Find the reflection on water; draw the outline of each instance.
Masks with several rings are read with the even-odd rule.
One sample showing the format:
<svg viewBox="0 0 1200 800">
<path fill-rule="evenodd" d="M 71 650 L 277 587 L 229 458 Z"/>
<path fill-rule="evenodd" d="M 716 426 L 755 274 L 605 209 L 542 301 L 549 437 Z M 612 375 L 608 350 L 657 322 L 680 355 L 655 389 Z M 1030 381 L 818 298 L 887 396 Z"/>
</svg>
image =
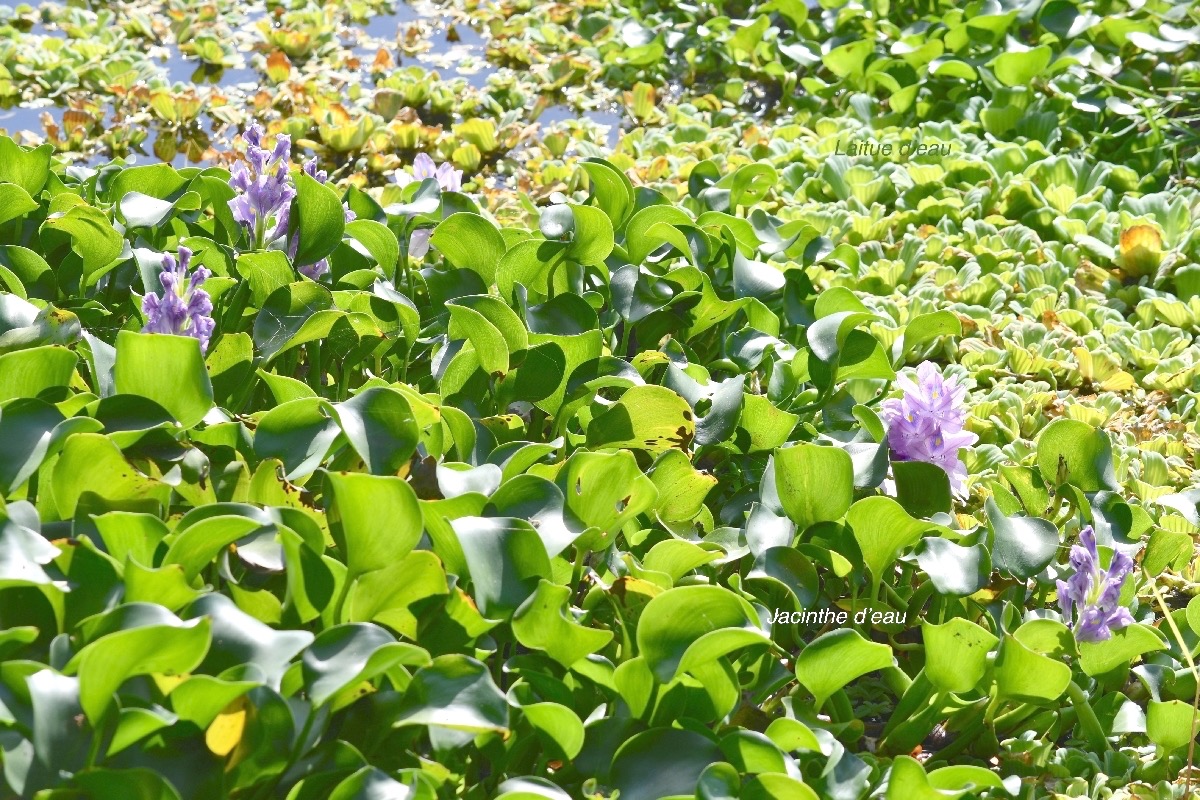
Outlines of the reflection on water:
<svg viewBox="0 0 1200 800">
<path fill-rule="evenodd" d="M 345 56 L 356 55 L 359 63 L 348 62 L 364 86 L 363 103 L 369 105 L 372 65 L 378 48 L 385 48 L 399 66 L 416 64 L 439 73 L 443 79 L 461 78 L 477 90 L 487 91 L 492 75 L 506 76 L 510 71 L 487 62 L 487 39 L 480 31 L 428 0 L 395 3 L 391 11 L 340 27 L 341 58 L 329 69 L 346 81 Z M 224 142 L 214 129 L 223 125 L 201 111 L 202 126 L 183 133 L 153 121 L 163 115 L 143 106 L 130 120 L 114 121 L 114 107 L 107 106 L 107 114 L 88 133 L 84 147 L 93 146 L 99 151 L 92 154 L 65 152 L 61 155 L 78 163 L 103 163 L 112 146 L 129 160 L 144 163 L 158 159 L 180 166 L 202 162 L 213 144 L 220 150 Z M 151 48 L 150 66 L 168 83 L 226 88 L 231 103 L 247 104 L 238 94 L 254 95 L 267 80 L 252 64 L 262 64 L 250 48 L 261 39 L 250 27 L 266 10 L 258 1 L 249 0 L 239 12 L 225 18 L 245 62 L 240 67 L 210 67 L 198 58 L 181 53 L 177 44 L 169 41 Z M 0 107 L 0 129 L 16 136 L 25 131 L 34 139 L 57 141 L 60 147 L 81 147 L 78 128 L 63 131 L 63 117 L 72 95 L 65 93 L 56 100 L 63 105 Z M 544 127 L 554 124 L 583 128 L 589 140 L 613 147 L 621 134 L 622 116 L 611 111 L 579 112 L 564 103 L 533 111 Z M 52 16 L 46 6 L 36 18 L 27 22 L 30 35 L 66 37 L 58 26 L 41 21 Z M 409 56 L 402 51 L 400 43 L 414 40 L 427 42 L 429 48 Z M 0 21 L 6 17 L 14 0 L 0 0 Z M 50 112 L 50 131 L 42 121 L 42 114 Z M 548 98 L 539 101 L 539 107 L 547 104 Z"/>
<path fill-rule="evenodd" d="M 15 106 L 11 108 L 0 108 L 0 129 L 4 129 L 10 136 L 22 131 L 26 131 L 41 136 L 45 135 L 41 119 L 42 112 L 57 112 L 60 118 L 63 109 L 58 109 L 53 106 L 30 107 Z"/>
<path fill-rule="evenodd" d="M 173 84 L 179 82 L 200 85 L 251 87 L 256 87 L 262 82 L 257 70 L 247 67 L 226 68 L 209 65 L 198 59 L 185 56 L 176 51 L 163 66 L 169 82 Z"/>
<path fill-rule="evenodd" d="M 427 68 L 437 69 L 444 78 L 463 77 L 476 89 L 486 88 L 489 76 L 494 70 L 485 60 L 486 41 L 482 35 L 468 24 L 462 23 L 455 24 L 452 19 L 432 7 L 419 10 L 405 3 L 396 3 L 393 12 L 372 17 L 362 29 L 355 52 L 369 64 L 379 45 L 393 52 L 402 64 L 407 57 L 395 52 L 396 43 L 405 35 L 408 25 L 431 20 L 438 26 L 428 37 L 430 48 L 411 58 Z"/>
<path fill-rule="evenodd" d="M 395 41 L 401 23 L 410 23 L 420 19 L 419 13 L 406 3 L 396 2 L 392 12 L 378 15 L 371 17 L 363 28 L 366 35 L 375 38 Z"/>
<path fill-rule="evenodd" d="M 547 107 L 538 117 L 537 121 L 541 123 L 543 130 L 553 124 L 571 121 L 583 122 L 588 121 L 607 128 L 605 135 L 605 144 L 610 148 L 614 147 L 622 130 L 622 116 L 617 113 L 602 111 L 594 111 L 580 112 L 566 105 L 559 104 Z"/>
</svg>

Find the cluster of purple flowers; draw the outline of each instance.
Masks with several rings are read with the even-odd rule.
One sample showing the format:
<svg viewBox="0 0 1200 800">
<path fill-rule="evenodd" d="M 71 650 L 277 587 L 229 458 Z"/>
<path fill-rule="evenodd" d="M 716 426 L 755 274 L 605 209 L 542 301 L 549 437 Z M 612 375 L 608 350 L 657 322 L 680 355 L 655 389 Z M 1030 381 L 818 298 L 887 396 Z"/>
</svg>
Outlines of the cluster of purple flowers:
<svg viewBox="0 0 1200 800">
<path fill-rule="evenodd" d="M 1088 526 L 1081 531 L 1078 544 L 1072 546 L 1068 562 L 1075 572 L 1065 581 L 1057 581 L 1058 599 L 1063 616 L 1070 624 L 1079 642 L 1098 642 L 1111 638 L 1112 632 L 1134 622 L 1130 612 L 1118 604 L 1123 584 L 1135 565 L 1131 558 L 1118 550 L 1114 552 L 1107 572 L 1101 568 L 1095 535 L 1092 527 Z"/>
<path fill-rule="evenodd" d="M 396 171 L 394 178 L 397 184 L 402 187 L 417 181 L 431 179 L 435 180 L 442 191 L 461 191 L 463 171 L 454 169 L 451 163 L 447 162 L 437 165 L 429 155 L 420 152 L 414 159 L 411 175 L 402 171 Z M 420 228 L 412 232 L 409 245 L 409 254 L 420 259 L 428 252 L 432 229 L 428 228 Z"/>
<path fill-rule="evenodd" d="M 896 383 L 905 392 L 901 398 L 885 400 L 881 407 L 882 416 L 888 425 L 888 443 L 894 460 L 921 461 L 934 464 L 947 472 L 954 495 L 965 497 L 966 467 L 959 457 L 959 450 L 975 443 L 978 436 L 964 429 L 967 413 L 963 401 L 967 390 L 952 378 L 946 379 L 932 362 L 926 361 L 917 368 L 917 383 L 903 376 L 897 378 Z"/>
<path fill-rule="evenodd" d="M 239 194 L 228 202 L 234 218 L 246 231 L 253 249 L 261 249 L 287 234 L 291 201 L 296 196 L 296 190 L 289 173 L 289 163 L 291 146 L 290 137 L 285 134 L 277 134 L 273 150 L 268 151 L 262 147 L 263 128 L 257 123 L 251 123 L 241 137 L 247 145 L 245 160 L 236 162 L 232 167 L 230 184 Z"/>
<path fill-rule="evenodd" d="M 216 324 L 211 315 L 213 307 L 209 294 L 201 288 L 210 275 L 209 271 L 201 265 L 189 274 L 192 251 L 185 247 L 179 247 L 177 259 L 169 253 L 163 255 L 161 272 L 159 276 L 163 291 L 161 296 L 149 291 L 142 300 L 142 308 L 147 320 L 143 332 L 162 333 L 194 337 L 199 340 L 202 352 L 206 351 Z"/>
<path fill-rule="evenodd" d="M 246 146 L 246 160 L 235 163 L 232 170 L 231 185 L 239 194 L 228 202 L 234 218 L 246 231 L 253 249 L 262 249 L 287 235 L 292 200 L 296 195 L 296 189 L 289 171 L 291 148 L 290 136 L 278 133 L 272 151 L 262 147 L 264 129 L 257 123 L 251 123 L 242 136 Z M 298 265 L 296 270 L 316 281 L 330 269 L 326 258 L 313 264 Z M 310 159 L 303 167 L 307 175 L 324 184 L 328 178 L 326 172 L 318 170 L 316 159 Z M 298 237 L 287 243 L 288 255 L 294 259 L 299 246 Z M 343 204 L 346 221 L 354 220 L 354 212 Z"/>
</svg>

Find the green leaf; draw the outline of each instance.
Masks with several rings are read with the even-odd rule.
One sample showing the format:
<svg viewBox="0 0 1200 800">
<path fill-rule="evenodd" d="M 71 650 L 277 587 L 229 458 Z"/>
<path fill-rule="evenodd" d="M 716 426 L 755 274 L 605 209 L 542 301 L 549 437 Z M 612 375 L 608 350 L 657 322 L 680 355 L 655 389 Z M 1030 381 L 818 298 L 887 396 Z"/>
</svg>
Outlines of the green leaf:
<svg viewBox="0 0 1200 800">
<path fill-rule="evenodd" d="M 290 401 L 274 407 L 260 418 L 254 437 L 254 451 L 259 458 L 278 458 L 286 469 L 285 479 L 295 480 L 308 476 L 319 467 L 339 433 L 339 425 L 327 414 L 325 402 L 313 396 Z"/>
<path fill-rule="evenodd" d="M 21 217 L 38 208 L 38 203 L 33 200 L 25 189 L 13 183 L 0 183 L 0 225 L 17 218 Z"/>
<path fill-rule="evenodd" d="M 114 377 L 116 393 L 138 395 L 153 401 L 169 412 L 185 428 L 191 428 L 198 424 L 213 407 L 213 389 L 197 339 L 191 337 L 121 331 L 117 338 Z"/>
<path fill-rule="evenodd" d="M 1018 627 L 1013 636 L 1024 645 L 1035 652 L 1061 659 L 1077 657 L 1077 649 L 1075 639 L 1069 628 L 1063 623 L 1052 619 L 1036 618 L 1027 620 Z"/>
<path fill-rule="evenodd" d="M 18 398 L 35 398 L 48 389 L 69 385 L 79 359 L 75 353 L 62 346 L 49 345 L 26 349 L 0 355 L 0 402 Z"/>
<path fill-rule="evenodd" d="M 719 586 L 685 586 L 674 588 L 655 596 L 644 608 L 637 630 L 638 652 L 645 658 L 658 681 L 664 684 L 693 667 L 706 664 L 742 647 L 767 643 L 767 637 L 757 625 L 757 617 L 747 602 L 729 590 Z"/>
<path fill-rule="evenodd" d="M 814 789 L 796 778 L 782 772 L 756 774 L 747 780 L 739 797 L 743 800 L 806 800 L 819 800 L 820 797 Z"/>
<path fill-rule="evenodd" d="M 55 582 L 43 568 L 59 555 L 60 550 L 36 532 L 9 518 L 0 508 L 0 587 L 27 585 L 49 585 Z"/>
<path fill-rule="evenodd" d="M 256 307 L 262 308 L 272 294 L 281 288 L 295 282 L 296 273 L 285 253 L 277 250 L 259 252 L 239 253 L 237 257 L 236 266 L 238 272 L 247 282 L 250 288 L 252 301 Z"/>
<path fill-rule="evenodd" d="M 541 580 L 536 591 L 518 609 L 512 617 L 512 629 L 517 641 L 526 647 L 544 651 L 566 669 L 581 659 L 605 647 L 613 638 L 613 632 L 586 627 L 570 617 L 571 611 L 567 603 L 572 593 L 568 587 Z"/>
<path fill-rule="evenodd" d="M 672 521 L 692 520 L 700 511 L 705 498 L 718 482 L 714 476 L 696 470 L 685 453 L 679 450 L 672 449 L 663 453 L 656 461 L 649 474 L 658 491 L 659 501 L 655 509 L 661 520 Z"/>
<path fill-rule="evenodd" d="M 97 800 L 180 800 L 180 795 L 173 785 L 162 775 L 149 768 L 139 767 L 127 769 L 91 768 L 78 773 L 75 779 L 88 796 Z"/>
<path fill-rule="evenodd" d="M 507 779 L 499 785 L 496 800 L 571 800 L 571 796 L 547 779 L 535 777 L 520 777 Z"/>
<path fill-rule="evenodd" d="M 693 797 L 701 774 L 710 764 L 722 761 L 723 757 L 718 745 L 695 731 L 672 728 L 655 728 L 637 734 L 621 745 L 612 761 L 609 784 L 620 791 L 621 800 L 660 800 L 664 798 L 682 796 Z M 666 763 L 670 768 L 664 769 Z"/>
<path fill-rule="evenodd" d="M 300 630 L 274 630 L 241 610 L 225 595 L 209 593 L 202 596 L 187 609 L 186 616 L 192 619 L 211 619 L 212 631 L 212 645 L 202 665 L 204 672 L 219 673 L 232 667 L 245 668 L 250 677 L 277 688 L 292 659 L 313 641 L 313 633 Z M 177 709 L 181 715 L 186 712 L 181 709 Z M 197 703 L 201 698 L 193 698 Z"/>
<path fill-rule="evenodd" d="M 345 236 L 361 247 L 354 248 L 363 250 L 374 260 L 385 276 L 390 278 L 396 274 L 400 251 L 399 243 L 395 233 L 384 224 L 371 219 L 355 219 L 345 224 Z"/>
<path fill-rule="evenodd" d="M 50 144 L 44 144 L 36 148 L 28 149 L 18 146 L 11 137 L 0 136 L 0 181 L 16 184 L 31 196 L 36 196 L 45 185 L 49 177 L 51 160 L 55 148 Z"/>
<path fill-rule="evenodd" d="M 103 426 L 99 422 L 86 418 L 73 418 L 67 421 L 58 409 L 43 401 L 30 398 L 23 398 L 7 402 L 0 411 L 0 441 L 4 442 L 4 447 L 0 449 L 0 498 L 22 485 L 34 474 L 45 459 L 60 449 L 67 437 L 73 433 L 98 430 Z"/>
<path fill-rule="evenodd" d="M 1035 652 L 1010 635 L 1005 636 L 995 663 L 996 684 L 999 697 L 1006 700 L 1043 705 L 1052 703 L 1061 697 L 1071 680 L 1071 670 L 1065 663 Z"/>
<path fill-rule="evenodd" d="M 332 253 L 341 242 L 345 228 L 345 217 L 340 198 L 332 187 L 320 183 L 301 170 L 293 175 L 297 192 L 294 202 L 294 212 L 291 217 L 291 223 L 294 234 L 299 237 L 299 245 L 293 261 L 295 266 L 314 264 Z"/>
<path fill-rule="evenodd" d="M 582 748 L 585 737 L 584 727 L 577 714 L 566 706 L 551 702 L 541 702 L 522 705 L 522 713 L 526 720 L 534 727 L 539 739 L 550 755 L 557 758 L 570 760 L 577 756 Z"/>
<path fill-rule="evenodd" d="M 112 632 L 88 644 L 73 657 L 64 670 L 70 673 L 78 673 L 80 680 L 80 702 L 90 721 L 97 725 L 114 703 L 116 692 L 125 681 L 134 676 L 151 674 L 182 675 L 197 667 L 202 661 L 210 645 L 211 621 L 204 618 L 184 622 L 164 610 L 157 615 L 164 620 L 162 624 L 151 624 Z"/>
<path fill-rule="evenodd" d="M 545 546 L 531 524 L 524 520 L 512 518 L 491 518 L 466 516 L 451 521 L 465 557 L 476 603 L 484 616 L 493 618 L 510 616 L 536 591 L 540 579 L 551 576 L 550 563 Z"/>
<path fill-rule="evenodd" d="M 340 782 L 329 795 L 329 800 L 409 800 L 419 796 L 408 786 L 394 779 L 375 767 L 365 766 Z"/>
<path fill-rule="evenodd" d="M 347 568 L 347 584 L 363 574 L 386 567 L 403 557 L 415 547 L 422 533 L 422 515 L 415 493 L 405 481 L 397 477 L 386 477 L 352 473 L 331 472 L 327 474 L 329 527 Z"/>
<path fill-rule="evenodd" d="M 475 733 L 494 732 L 507 733 L 509 708 L 505 697 L 494 683 L 485 665 L 462 654 L 441 655 L 415 673 L 405 693 L 393 722 L 394 726 L 421 725 L 434 726 Z"/>
<path fill-rule="evenodd" d="M 324 405 L 340 426 L 351 446 L 364 462 L 371 473 L 377 475 L 395 475 L 401 467 L 407 463 L 416 449 L 420 434 L 411 406 L 401 393 L 393 389 L 382 387 L 372 387 L 341 403 Z"/>
<path fill-rule="evenodd" d="M 79 433 L 68 438 L 59 458 L 54 465 L 52 475 L 53 499 L 62 518 L 69 519 L 73 517 L 80 498 L 85 492 L 92 492 L 109 501 L 118 501 L 151 499 L 165 501 L 170 491 L 168 487 L 138 472 L 124 457 L 119 447 L 103 435 L 91 433 Z"/>
<path fill-rule="evenodd" d="M 430 240 L 431 244 L 439 250 L 451 264 L 461 269 L 469 269 L 480 275 L 486 287 L 496 282 L 497 269 L 506 251 L 505 243 L 499 231 L 493 223 L 479 215 L 465 212 L 452 214 L 440 222 L 434 230 Z"/>
<path fill-rule="evenodd" d="M 1101 675 L 1123 665 L 1127 665 L 1138 657 L 1146 653 L 1164 650 L 1168 648 L 1156 629 L 1142 624 L 1132 624 L 1114 631 L 1111 638 L 1098 642 L 1083 641 L 1078 644 L 1080 656 L 1080 667 L 1087 675 L 1095 676 Z"/>
<path fill-rule="evenodd" d="M 233 515 L 219 515 L 205 518 L 176 533 L 163 559 L 162 564 L 178 564 L 189 580 L 197 576 L 223 549 L 263 527 L 261 522 L 253 518 Z"/>
<path fill-rule="evenodd" d="M 71 238 L 71 249 L 82 258 L 85 283 L 90 283 L 88 277 L 117 258 L 121 254 L 123 240 L 120 233 L 115 230 L 102 211 L 87 205 L 75 205 L 59 216 L 51 216 L 43 223 L 43 227 L 63 232 Z"/>
<path fill-rule="evenodd" d="M 865 39 L 838 46 L 830 50 L 822 56 L 822 63 L 838 78 L 859 77 L 863 76 L 866 60 L 874 51 L 873 44 Z"/>
<path fill-rule="evenodd" d="M 851 506 L 854 486 L 852 459 L 846 452 L 836 447 L 804 443 L 798 443 L 775 451 L 774 457 L 774 473 L 778 495 L 784 510 L 802 532 L 814 524 L 841 518 Z"/>
<path fill-rule="evenodd" d="M 613 224 L 601 209 L 588 206 L 570 205 L 574 218 L 574 236 L 566 250 L 567 257 L 581 264 L 588 265 L 602 264 L 611 252 L 614 245 Z"/>
<path fill-rule="evenodd" d="M 672 448 L 688 450 L 695 435 L 695 420 L 692 410 L 686 401 L 676 393 L 662 386 L 644 385 L 629 388 L 613 406 L 590 422 L 587 429 L 587 443 L 589 447 L 644 449 L 656 455 Z"/>
<path fill-rule="evenodd" d="M 1146 732 L 1149 739 L 1165 751 L 1170 752 L 1188 745 L 1195 737 L 1194 725 L 1196 720 L 1195 710 L 1191 704 L 1180 700 L 1172 700 L 1166 701 L 1150 700 L 1147 706 L 1146 723 Z"/>
<path fill-rule="evenodd" d="M 586 159 L 580 166 L 588 176 L 590 187 L 589 202 L 593 203 L 605 213 L 615 230 L 619 230 L 633 210 L 635 202 L 634 188 L 629 178 L 609 162 L 598 158 Z"/>
<path fill-rule="evenodd" d="M 347 599 L 347 610 L 341 621 L 372 621 L 383 624 L 409 638 L 416 640 L 418 633 L 418 620 L 411 607 L 425 598 L 447 594 L 447 576 L 440 560 L 434 552 L 427 550 L 415 550 L 386 567 L 366 573 L 352 583 Z"/>
<path fill-rule="evenodd" d="M 950 311 L 943 310 L 918 315 L 909 321 L 900 337 L 895 340 L 892 347 L 893 361 L 899 363 L 907 355 L 912 353 L 925 344 L 941 336 L 962 336 L 961 322 L 957 315 Z"/>
<path fill-rule="evenodd" d="M 1042 476 L 1049 485 L 1056 486 L 1062 482 L 1068 482 L 1085 492 L 1093 492 L 1105 489 L 1116 491 L 1120 488 L 1115 479 L 1111 444 L 1107 433 L 1078 420 L 1059 418 L 1050 423 L 1038 437 L 1036 449 L 1038 466 Z M 1060 477 L 1065 472 L 1065 479 Z"/>
<path fill-rule="evenodd" d="M 1017 516 L 1004 516 L 990 496 L 985 504 L 985 509 L 993 534 L 991 553 L 993 562 L 997 569 L 1019 578 L 1026 579 L 1039 573 L 1055 558 L 1060 543 L 1059 532 L 1051 522 L 1040 518 Z"/>
<path fill-rule="evenodd" d="M 896 485 L 896 495 L 899 502 L 909 513 L 916 517 L 930 517 L 937 513 L 949 513 L 954 505 L 948 474 L 936 465 L 918 461 L 892 461 L 892 470 Z"/>
<path fill-rule="evenodd" d="M 168 534 L 168 527 L 157 517 L 149 514 L 118 511 L 113 511 L 92 518 L 106 550 L 113 558 L 123 563 L 128 557 L 145 566 L 152 566 L 155 562 L 155 553 L 159 544 Z"/>
<path fill-rule="evenodd" d="M 983 678 L 988 667 L 988 653 L 999 643 L 999 639 L 981 627 L 963 618 L 955 618 L 944 624 L 936 625 L 926 622 L 922 623 L 922 636 L 925 646 L 925 675 L 938 690 L 946 692 L 963 693 L 973 690 Z"/>
<path fill-rule="evenodd" d="M 893 666 L 892 650 L 889 646 L 869 641 L 854 629 L 841 628 L 822 635 L 807 644 L 796 659 L 795 671 L 798 679 L 816 698 L 816 708 L 820 708 L 831 695 L 862 675 Z"/>
<path fill-rule="evenodd" d="M 928 536 L 923 539 L 917 554 L 917 563 L 941 594 L 963 597 L 973 594 L 987 585 L 992 571 L 992 562 L 986 545 L 982 542 L 969 546 L 960 545 L 943 538 Z"/>
<path fill-rule="evenodd" d="M 80 735 L 79 729 L 73 730 L 62 721 L 78 717 L 81 711 L 78 679 L 57 674 L 54 670 L 45 667 L 25 677 L 23 689 L 27 688 L 29 703 L 32 707 L 32 754 L 39 763 L 33 768 L 78 769 L 86 764 L 88 736 Z M 5 776 L 11 780 L 18 763 L 15 754 L 6 747 Z"/>
<path fill-rule="evenodd" d="M 950 766 L 935 770 L 927 775 L 920 762 L 909 756 L 898 756 L 893 762 L 885 800 L 953 800 L 969 793 L 973 798 L 989 788 L 1007 792 L 1003 783 L 998 775 L 982 767 L 963 765 Z"/>
<path fill-rule="evenodd" d="M 1043 72 L 1050 63 L 1053 54 L 1049 45 L 1042 45 L 1023 52 L 1014 51 L 1002 53 L 988 63 L 996 76 L 1002 83 L 1009 87 L 1026 86 L 1036 77 Z"/>
<path fill-rule="evenodd" d="M 872 577 L 873 595 L 876 594 L 886 571 L 905 550 L 915 545 L 926 531 L 938 529 L 937 525 L 915 519 L 909 515 L 899 503 L 888 497 L 877 496 L 865 498 L 854 503 L 846 513 L 846 520 L 852 530 Z"/>
<path fill-rule="evenodd" d="M 820 318 L 807 329 L 807 341 L 814 356 L 828 364 L 836 364 L 850 334 L 856 327 L 874 319 L 874 315 L 867 312 L 841 311 Z"/>
<path fill-rule="evenodd" d="M 596 453 L 577 451 L 567 461 L 565 467 L 559 472 L 556 482 L 565 498 L 566 508 L 585 525 L 600 532 L 605 539 L 638 515 L 652 508 L 657 500 L 657 490 L 653 482 L 638 466 L 633 454 L 627 451 L 612 453 Z"/>
<path fill-rule="evenodd" d="M 186 192 L 174 202 L 131 191 L 122 197 L 119 204 L 120 212 L 129 228 L 155 228 L 161 226 L 176 210 L 195 211 L 201 207 L 201 198 L 196 192 Z"/>
<path fill-rule="evenodd" d="M 805 724 L 797 720 L 784 717 L 779 717 L 772 720 L 764 734 L 784 752 L 822 752 L 822 747 L 814 732 Z"/>
<path fill-rule="evenodd" d="M 335 626 L 320 633 L 304 652 L 301 661 L 304 680 L 308 695 L 314 706 L 320 706 L 363 681 L 368 681 L 394 667 L 402 665 L 424 666 L 431 663 L 427 652 L 414 645 L 397 642 L 393 636 L 378 626 L 368 623 L 355 623 Z"/>
</svg>

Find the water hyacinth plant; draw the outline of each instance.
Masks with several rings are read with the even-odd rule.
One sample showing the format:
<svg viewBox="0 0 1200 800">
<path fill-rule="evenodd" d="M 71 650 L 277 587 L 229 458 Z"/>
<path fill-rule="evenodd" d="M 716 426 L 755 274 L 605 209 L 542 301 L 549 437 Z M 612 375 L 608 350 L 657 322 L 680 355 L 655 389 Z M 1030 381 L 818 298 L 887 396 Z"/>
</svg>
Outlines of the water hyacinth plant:
<svg viewBox="0 0 1200 800">
<path fill-rule="evenodd" d="M 142 299 L 142 310 L 146 320 L 143 332 L 189 336 L 198 339 L 202 353 L 207 351 L 216 323 L 211 315 L 213 306 L 210 296 L 202 287 L 211 274 L 203 265 L 190 270 L 192 251 L 180 245 L 177 258 L 169 253 L 162 254 L 162 271 L 158 275 L 163 293 L 148 292 Z"/>
<path fill-rule="evenodd" d="M 1101 568 L 1095 533 L 1090 525 L 1081 530 L 1078 543 L 1071 547 L 1069 563 L 1073 573 L 1067 580 L 1057 580 L 1058 599 L 1064 619 L 1068 620 L 1077 640 L 1083 642 L 1100 642 L 1111 638 L 1112 632 L 1132 624 L 1134 620 L 1128 609 L 1119 604 L 1122 586 L 1134 567 L 1132 559 L 1120 550 L 1114 550 L 1108 570 Z"/>
<path fill-rule="evenodd" d="M 979 437 L 964 429 L 968 413 L 963 403 L 967 391 L 953 378 L 945 379 L 936 365 L 927 361 L 917 367 L 917 382 L 903 376 L 897 378 L 896 384 L 903 392 L 902 398 L 888 398 L 881 406 L 882 417 L 888 423 L 888 442 L 893 458 L 904 461 L 920 461 L 936 465 L 947 473 L 953 492 L 960 497 L 965 497 L 967 469 L 960 457 L 960 450 L 975 443 Z"/>
<path fill-rule="evenodd" d="M 0 197 L 0 800 L 702 800 L 1194 800 L 1200 696 L 1200 132 L 1200 0 L 993 2 L 479 3 L 394 4 L 380 0 L 46 2 L 0 6 L 0 129 Z"/>
</svg>

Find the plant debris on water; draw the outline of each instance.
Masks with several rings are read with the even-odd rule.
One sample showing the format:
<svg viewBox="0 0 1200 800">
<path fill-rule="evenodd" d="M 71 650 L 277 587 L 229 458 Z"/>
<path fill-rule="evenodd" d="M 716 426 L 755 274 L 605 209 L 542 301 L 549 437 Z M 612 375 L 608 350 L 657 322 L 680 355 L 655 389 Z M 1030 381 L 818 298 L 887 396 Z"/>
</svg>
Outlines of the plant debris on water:
<svg viewBox="0 0 1200 800">
<path fill-rule="evenodd" d="M 1152 0 L 746 0 L 734 3 L 385 0 L 133 1 L 0 6 L 0 796 L 33 800 L 397 800 L 1065 798 L 1183 800 L 1200 794 L 1195 742 L 1200 725 L 1200 235 L 1200 2 Z"/>
</svg>

